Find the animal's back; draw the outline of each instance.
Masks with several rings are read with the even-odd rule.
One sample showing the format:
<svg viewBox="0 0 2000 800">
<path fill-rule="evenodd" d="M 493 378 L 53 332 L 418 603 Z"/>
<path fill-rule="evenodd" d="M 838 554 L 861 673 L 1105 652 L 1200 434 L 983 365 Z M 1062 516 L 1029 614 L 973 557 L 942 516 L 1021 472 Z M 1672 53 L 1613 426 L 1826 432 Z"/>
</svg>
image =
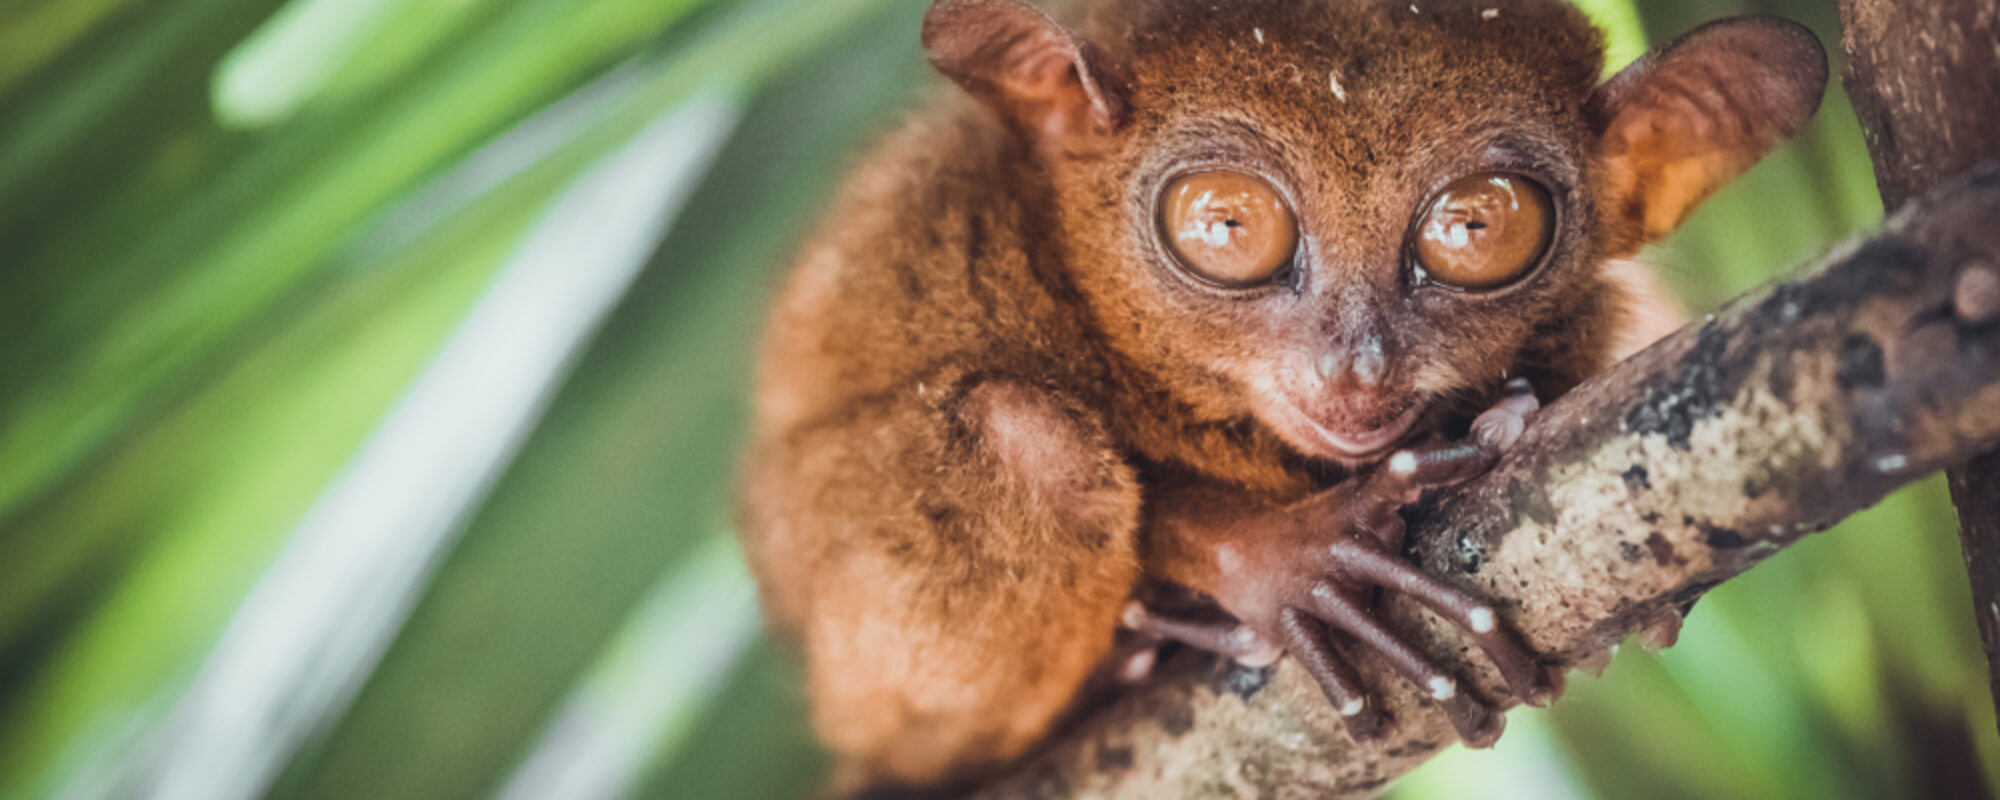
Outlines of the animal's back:
<svg viewBox="0 0 2000 800">
<path fill-rule="evenodd" d="M 896 391 L 926 392 L 974 370 L 1053 358 L 1076 363 L 1082 336 L 1056 267 L 1044 262 L 1059 258 L 1046 231 L 1055 222 L 1033 205 L 1037 179 L 1026 154 L 991 113 L 957 97 L 940 97 L 937 103 L 885 139 L 838 192 L 786 280 L 770 317 L 757 371 L 755 435 L 766 438 L 811 423 L 861 399 Z"/>
</svg>

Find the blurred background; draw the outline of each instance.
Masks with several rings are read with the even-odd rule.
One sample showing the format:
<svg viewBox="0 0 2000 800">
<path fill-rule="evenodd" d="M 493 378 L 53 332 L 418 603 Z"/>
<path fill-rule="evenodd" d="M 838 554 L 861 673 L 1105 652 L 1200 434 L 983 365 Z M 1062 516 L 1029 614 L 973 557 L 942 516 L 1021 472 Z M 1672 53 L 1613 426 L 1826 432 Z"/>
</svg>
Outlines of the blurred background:
<svg viewBox="0 0 2000 800">
<path fill-rule="evenodd" d="M 729 535 L 729 496 L 746 401 L 747 360 L 773 280 L 845 165 L 918 103 L 929 79 L 916 40 L 922 0 L 8 0 L 0 3 L 0 798 L 778 798 L 811 796 L 826 762 L 810 743 L 792 662 L 760 633 L 752 589 Z M 1396 797 L 1980 797 L 2000 774 L 2000 753 L 1947 500 L 1933 480 L 1783 554 L 1703 599 L 1672 651 L 1623 650 L 1600 678 L 1579 675 L 1553 712 L 1518 712 L 1497 750 L 1449 753 L 1396 787 Z M 1866 153 L 1845 98 L 1834 91 L 1810 132 L 1711 202 L 1672 244 L 1644 256 L 1698 313 L 1880 219 Z M 1615 63 L 1706 18 L 1755 9 L 1796 17 L 1837 42 L 1832 0 L 1605 0 L 1585 4 L 1612 32 Z"/>
</svg>

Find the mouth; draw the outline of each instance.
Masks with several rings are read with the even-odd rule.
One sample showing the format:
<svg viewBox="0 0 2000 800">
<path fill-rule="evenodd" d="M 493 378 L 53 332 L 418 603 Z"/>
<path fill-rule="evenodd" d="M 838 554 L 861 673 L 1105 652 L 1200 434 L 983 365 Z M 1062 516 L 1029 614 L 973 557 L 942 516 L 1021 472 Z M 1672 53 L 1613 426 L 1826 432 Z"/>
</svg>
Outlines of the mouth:
<svg viewBox="0 0 2000 800">
<path fill-rule="evenodd" d="M 1422 404 L 1413 404 L 1394 419 L 1384 424 L 1362 431 L 1334 431 L 1309 418 L 1305 419 L 1308 427 L 1338 458 L 1346 460 L 1359 460 L 1379 454 L 1396 444 L 1411 429 L 1423 410 Z"/>
</svg>

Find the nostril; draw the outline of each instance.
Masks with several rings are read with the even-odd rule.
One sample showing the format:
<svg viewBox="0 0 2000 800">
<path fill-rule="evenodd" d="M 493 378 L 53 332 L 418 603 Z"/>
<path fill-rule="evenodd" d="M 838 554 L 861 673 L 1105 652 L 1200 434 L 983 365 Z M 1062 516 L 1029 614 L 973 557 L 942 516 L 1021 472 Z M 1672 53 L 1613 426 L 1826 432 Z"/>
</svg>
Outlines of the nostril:
<svg viewBox="0 0 2000 800">
<path fill-rule="evenodd" d="M 1346 367 L 1345 360 L 1340 352 L 1335 350 L 1329 350 L 1321 354 L 1316 361 L 1316 370 L 1321 378 L 1330 381 L 1336 378 Z"/>
<path fill-rule="evenodd" d="M 1378 385 L 1385 376 L 1387 369 L 1387 358 L 1381 339 L 1371 337 L 1355 350 L 1350 368 L 1359 382 L 1367 386 Z"/>
</svg>

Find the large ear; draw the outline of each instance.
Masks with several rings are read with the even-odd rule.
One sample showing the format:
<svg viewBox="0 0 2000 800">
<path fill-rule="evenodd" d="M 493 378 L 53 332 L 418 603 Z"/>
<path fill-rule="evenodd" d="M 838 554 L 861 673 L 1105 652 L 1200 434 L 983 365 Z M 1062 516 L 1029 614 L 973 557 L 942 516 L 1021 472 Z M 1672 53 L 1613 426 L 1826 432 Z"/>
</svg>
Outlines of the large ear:
<svg viewBox="0 0 2000 800">
<path fill-rule="evenodd" d="M 936 0 L 925 19 L 921 39 L 934 67 L 1003 115 L 1023 133 L 1046 142 L 1083 134 L 1112 132 L 1123 122 L 1125 107 L 1115 71 L 1088 41 L 1081 39 L 1042 12 L 1017 0 Z"/>
<path fill-rule="evenodd" d="M 1826 54 L 1812 33 L 1800 24 L 1776 18 L 1749 16 L 1711 22 L 1634 62 L 1596 91 L 1590 105 L 1600 132 L 1600 153 L 1609 172 L 1608 193 L 1614 211 L 1623 215 L 1638 243 L 1655 240 L 1672 231 L 1702 200 L 1756 163 L 1763 155 L 1804 126 L 1819 105 L 1827 78 Z"/>
</svg>

